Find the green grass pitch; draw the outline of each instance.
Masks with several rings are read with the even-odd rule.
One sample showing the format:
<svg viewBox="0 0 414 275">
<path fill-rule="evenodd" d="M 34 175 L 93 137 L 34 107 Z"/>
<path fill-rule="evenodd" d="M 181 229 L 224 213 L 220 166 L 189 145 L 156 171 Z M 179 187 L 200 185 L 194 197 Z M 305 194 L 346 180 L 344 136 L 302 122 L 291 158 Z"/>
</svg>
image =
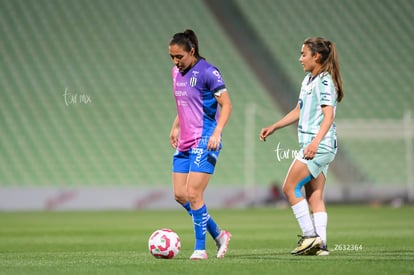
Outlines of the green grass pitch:
<svg viewBox="0 0 414 275">
<path fill-rule="evenodd" d="M 327 257 L 305 256 L 293 256 L 289 254 L 299 240 L 296 236 L 300 231 L 290 209 L 264 208 L 240 209 L 211 209 L 210 213 L 221 226 L 231 231 L 233 235 L 227 255 L 224 259 L 216 259 L 214 241 L 208 236 L 207 249 L 210 259 L 203 261 L 192 261 L 188 259 L 192 252 L 194 241 L 191 219 L 183 210 L 120 211 L 46 212 L 0 212 L 0 274 L 216 274 L 403 274 L 414 274 L 414 207 L 391 208 L 387 207 L 351 206 L 332 206 L 328 208 L 329 221 L 328 230 L 328 243 L 331 255 Z M 178 256 L 171 260 L 156 259 L 149 254 L 147 246 L 148 237 L 154 230 L 163 227 L 169 227 L 176 231 L 181 237 L 182 248 Z"/>
</svg>

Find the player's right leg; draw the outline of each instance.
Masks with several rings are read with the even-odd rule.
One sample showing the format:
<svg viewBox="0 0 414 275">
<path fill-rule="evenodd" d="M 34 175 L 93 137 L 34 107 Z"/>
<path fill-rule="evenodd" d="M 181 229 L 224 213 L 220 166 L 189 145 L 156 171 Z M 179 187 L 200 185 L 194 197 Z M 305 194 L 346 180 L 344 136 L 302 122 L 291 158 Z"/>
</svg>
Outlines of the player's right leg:
<svg viewBox="0 0 414 275">
<path fill-rule="evenodd" d="M 189 152 L 181 152 L 176 150 L 173 157 L 172 172 L 172 176 L 174 197 L 176 201 L 184 207 L 190 216 L 192 216 L 190 205 L 188 198 L 187 191 L 187 179 L 189 171 L 190 165 Z"/>
<path fill-rule="evenodd" d="M 320 173 L 317 177 L 311 180 L 311 182 L 306 185 L 305 188 L 307 200 L 312 210 L 312 220 L 313 220 L 316 233 L 321 237 L 322 242 L 321 247 L 312 251 L 308 252 L 308 255 L 329 256 L 329 251 L 327 247 L 327 225 L 328 217 L 324 200 L 323 201 L 323 196 L 325 184 L 326 179 L 324 174 Z"/>
<path fill-rule="evenodd" d="M 187 191 L 187 180 L 188 174 L 186 173 L 174 173 L 173 171 L 172 175 L 173 181 L 173 188 L 174 196 L 175 200 L 185 208 L 191 217 L 191 211 L 190 204 L 188 200 Z"/>
</svg>

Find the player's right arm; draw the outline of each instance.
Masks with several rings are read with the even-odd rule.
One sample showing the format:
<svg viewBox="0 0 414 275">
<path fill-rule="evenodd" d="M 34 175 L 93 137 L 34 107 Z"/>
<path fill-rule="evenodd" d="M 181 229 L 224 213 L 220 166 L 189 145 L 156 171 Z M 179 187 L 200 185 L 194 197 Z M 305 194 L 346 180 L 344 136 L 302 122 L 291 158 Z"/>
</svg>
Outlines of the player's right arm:
<svg viewBox="0 0 414 275">
<path fill-rule="evenodd" d="M 286 115 L 281 119 L 273 124 L 267 127 L 262 129 L 260 133 L 260 137 L 259 137 L 261 141 L 266 141 L 266 138 L 272 134 L 277 130 L 297 122 L 299 120 L 300 112 L 300 106 L 299 102 L 293 110 L 292 110 Z"/>
<path fill-rule="evenodd" d="M 180 132 L 179 124 L 179 120 L 178 115 L 177 115 L 173 122 L 172 127 L 170 134 L 170 143 L 173 148 L 177 148 L 178 144 L 179 130 Z"/>
</svg>

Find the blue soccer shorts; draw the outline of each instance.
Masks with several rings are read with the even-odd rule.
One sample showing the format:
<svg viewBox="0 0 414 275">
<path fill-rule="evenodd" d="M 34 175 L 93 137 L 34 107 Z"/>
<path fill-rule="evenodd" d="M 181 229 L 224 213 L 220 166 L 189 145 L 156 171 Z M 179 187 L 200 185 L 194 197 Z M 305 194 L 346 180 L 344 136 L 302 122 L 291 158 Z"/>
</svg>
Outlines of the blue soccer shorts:
<svg viewBox="0 0 414 275">
<path fill-rule="evenodd" d="M 216 151 L 207 150 L 206 148 L 192 148 L 189 150 L 184 152 L 176 150 L 173 159 L 172 172 L 177 173 L 181 173 L 198 172 L 212 174 L 214 173 L 216 162 L 220 152 L 220 150 Z"/>
</svg>

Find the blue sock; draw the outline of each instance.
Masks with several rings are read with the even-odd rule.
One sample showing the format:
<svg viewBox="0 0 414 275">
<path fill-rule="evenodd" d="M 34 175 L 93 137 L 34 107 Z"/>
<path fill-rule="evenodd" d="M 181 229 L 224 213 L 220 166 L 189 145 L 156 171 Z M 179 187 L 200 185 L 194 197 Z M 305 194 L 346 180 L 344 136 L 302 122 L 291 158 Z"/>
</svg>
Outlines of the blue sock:
<svg viewBox="0 0 414 275">
<path fill-rule="evenodd" d="M 200 209 L 196 210 L 192 210 L 193 217 L 193 221 L 195 237 L 195 245 L 194 250 L 205 250 L 206 248 L 206 237 L 207 223 L 207 219 L 208 215 L 206 205 L 205 207 L 205 203 Z"/>
<path fill-rule="evenodd" d="M 213 238 L 214 239 L 216 239 L 220 233 L 221 231 L 221 230 L 211 216 L 208 213 L 207 218 L 207 230 Z"/>
<path fill-rule="evenodd" d="M 187 211 L 190 216 L 192 216 L 192 211 L 190 206 L 190 202 L 185 202 L 187 203 L 181 205 L 187 210 Z"/>
<path fill-rule="evenodd" d="M 222 231 L 208 213 L 207 218 L 207 231 L 209 232 L 213 239 L 216 239 L 220 233 Z M 192 216 L 192 211 L 190 206 L 190 202 L 186 202 L 188 203 L 182 204 L 182 205 L 187 211 L 190 216 Z"/>
</svg>

